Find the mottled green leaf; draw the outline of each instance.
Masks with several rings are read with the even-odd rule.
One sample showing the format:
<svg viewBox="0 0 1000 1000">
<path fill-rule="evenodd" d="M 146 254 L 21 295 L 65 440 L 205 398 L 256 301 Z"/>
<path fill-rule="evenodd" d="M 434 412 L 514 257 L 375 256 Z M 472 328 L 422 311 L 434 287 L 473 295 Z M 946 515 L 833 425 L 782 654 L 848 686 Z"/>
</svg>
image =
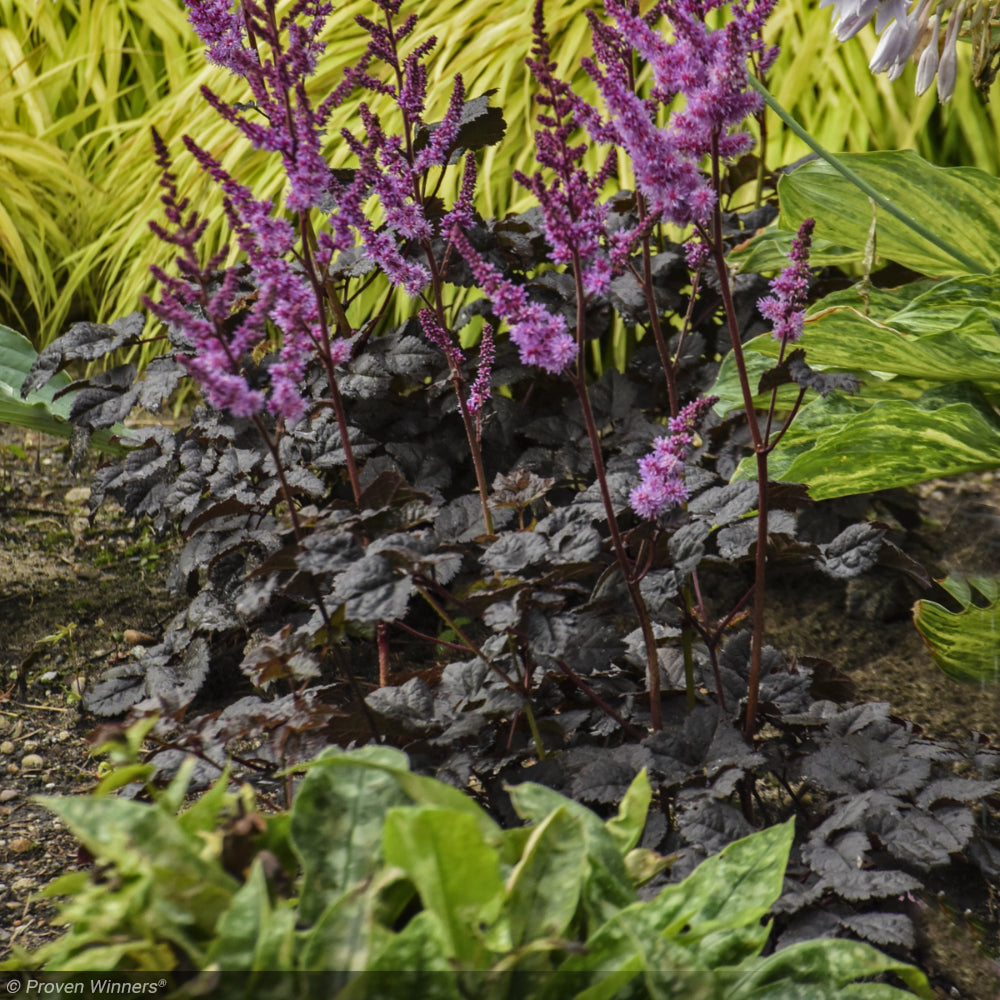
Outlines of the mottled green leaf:
<svg viewBox="0 0 1000 1000">
<path fill-rule="evenodd" d="M 295 910 L 280 902 L 276 908 L 271 902 L 269 888 L 260 862 L 255 860 L 247 881 L 233 897 L 231 906 L 219 919 L 216 929 L 216 936 L 209 954 L 209 960 L 217 964 L 221 970 L 229 972 L 276 972 L 293 971 L 295 967 Z"/>
<path fill-rule="evenodd" d="M 560 807 L 534 829 L 525 847 L 524 853 L 508 880 L 506 908 L 510 924 L 511 948 L 517 948 L 539 938 L 560 936 L 565 933 L 577 909 L 587 870 L 587 844 L 583 823 Z"/>
<path fill-rule="evenodd" d="M 644 767 L 635 777 L 620 804 L 617 815 L 606 823 L 606 827 L 618 844 L 624 856 L 639 842 L 646 824 L 647 816 L 652 797 L 652 792 L 648 777 L 647 771 Z"/>
<path fill-rule="evenodd" d="M 884 955 L 869 945 L 860 942 L 841 939 L 818 939 L 792 945 L 773 954 L 750 972 L 731 995 L 728 1000 L 771 1000 L 775 997 L 805 996 L 803 992 L 796 993 L 788 989 L 789 982 L 797 984 L 816 984 L 822 987 L 846 987 L 856 979 L 875 976 L 890 971 L 921 997 L 930 998 L 934 996 L 924 974 L 914 967 Z M 864 991 L 845 994 L 861 997 L 865 996 Z M 900 1000 L 909 994 L 897 991 Z"/>
<path fill-rule="evenodd" d="M 424 807 L 391 809 L 386 816 L 383 837 L 383 850 L 386 863 L 402 869 L 416 888 L 425 909 L 435 915 L 443 931 L 449 955 L 470 968 L 482 962 L 484 949 L 479 935 L 497 919 L 506 892 L 500 874 L 498 850 L 485 841 L 474 817 L 449 810 Z"/>
<path fill-rule="evenodd" d="M 302 862 L 304 877 L 300 906 L 304 920 L 314 920 L 347 889 L 371 875 L 379 865 L 382 830 L 387 810 L 409 802 L 393 773 L 370 765 L 379 763 L 394 766 L 407 763 L 404 756 L 389 748 L 368 747 L 343 756 L 339 766 L 313 767 L 306 775 L 294 801 L 291 825 L 291 841 Z"/>
<path fill-rule="evenodd" d="M 950 578 L 941 584 L 963 606 L 959 612 L 953 612 L 933 601 L 921 600 L 915 604 L 913 615 L 915 625 L 940 669 L 953 678 L 960 681 L 997 683 L 1000 679 L 1000 580 L 978 577 L 970 580 Z"/>
</svg>

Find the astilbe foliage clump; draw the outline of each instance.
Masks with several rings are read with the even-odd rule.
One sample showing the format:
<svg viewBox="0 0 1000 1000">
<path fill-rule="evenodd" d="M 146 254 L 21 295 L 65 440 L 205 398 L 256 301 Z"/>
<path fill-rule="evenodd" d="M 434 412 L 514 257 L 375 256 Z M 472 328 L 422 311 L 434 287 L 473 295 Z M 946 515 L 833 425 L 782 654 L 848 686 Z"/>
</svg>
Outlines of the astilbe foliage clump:
<svg viewBox="0 0 1000 1000">
<path fill-rule="evenodd" d="M 500 220 L 475 213 L 476 150 L 503 138 L 502 113 L 456 80 L 441 121 L 427 121 L 426 65 L 433 39 L 408 48 L 415 24 L 393 0 L 377 0 L 364 56 L 317 106 L 308 91 L 328 7 L 299 1 L 281 19 L 272 0 L 231 9 L 220 0 L 191 7 L 211 58 L 246 80 L 253 102 L 231 107 L 209 92 L 205 98 L 259 148 L 280 155 L 288 180 L 283 202 L 260 201 L 192 138 L 184 144 L 222 188 L 240 262 L 198 258 L 202 222 L 175 186 L 169 153 L 157 138 L 167 222 L 156 231 L 178 249 L 178 275 L 159 274 L 163 293 L 148 308 L 165 323 L 172 350 L 139 380 L 128 365 L 76 383 L 73 419 L 86 431 L 114 426 L 137 406 L 158 410 L 187 373 L 199 382 L 205 403 L 178 432 L 159 427 L 129 432 L 127 459 L 99 470 L 91 502 L 112 498 L 183 539 L 171 582 L 191 598 L 155 648 L 109 669 L 83 700 L 95 714 L 159 712 L 156 759 L 167 769 L 181 751 L 198 756 L 200 781 L 217 773 L 233 740 L 255 733 L 260 743 L 240 763 L 264 776 L 331 743 L 377 740 L 406 746 L 415 766 L 466 787 L 472 781 L 496 809 L 501 785 L 527 774 L 600 806 L 616 801 L 640 766 L 656 776 L 660 813 L 648 845 L 696 858 L 746 832 L 756 813 L 799 816 L 811 839 L 800 855 L 806 892 L 787 905 L 797 912 L 836 895 L 838 927 L 884 942 L 851 907 L 871 908 L 917 885 L 915 872 L 943 863 L 941 850 L 916 860 L 896 851 L 885 879 L 859 887 L 833 864 L 842 839 L 874 857 L 884 831 L 872 817 L 915 816 L 995 873 L 996 850 L 971 821 L 967 785 L 935 798 L 947 760 L 908 785 L 873 790 L 875 813 L 847 816 L 839 761 L 890 743 L 902 757 L 920 754 L 884 712 L 855 724 L 826 695 L 844 696 L 823 665 L 789 667 L 762 642 L 766 570 L 785 563 L 846 579 L 882 561 L 911 569 L 883 524 L 837 525 L 822 537 L 801 530 L 804 488 L 768 482 L 767 458 L 809 392 L 851 391 L 851 381 L 809 369 L 797 340 L 808 286 L 808 225 L 758 313 L 761 285 L 730 280 L 725 253 L 746 235 L 740 216 L 722 211 L 724 165 L 751 143 L 741 123 L 760 106 L 747 81 L 774 58 L 759 37 L 771 4 L 661 3 L 643 15 L 636 4 L 608 0 L 606 21 L 592 17 L 595 59 L 585 65 L 602 94 L 603 110 L 581 102 L 552 63 L 539 2 L 530 64 L 540 89 L 537 174 L 517 178 L 537 197 L 536 209 Z M 710 359 L 729 348 L 738 364 L 758 482 L 725 482 L 738 426 L 712 414 Z M 142 340 L 139 317 L 114 326 L 78 326 L 44 353 L 25 386 L 35 387 L 74 358 L 91 360 Z M 610 333 L 616 313 L 638 334 L 629 370 L 596 376 L 588 364 L 590 342 Z M 777 366 L 754 387 L 743 364 L 741 332 L 770 321 L 783 346 Z M 399 109 L 392 127 L 361 101 L 356 122 L 336 117 L 350 93 L 387 93 Z M 358 163 L 350 172 L 325 169 L 326 142 L 347 142 Z M 579 163 L 584 141 L 608 144 L 607 165 L 592 176 Z M 445 170 L 463 171 L 458 203 L 444 206 L 436 192 Z M 383 277 L 382 307 L 357 321 L 359 296 Z M 618 150 L 634 162 L 636 191 L 615 187 Z M 663 222 L 692 228 L 686 247 L 662 238 Z M 754 796 L 760 780 L 776 781 L 783 793 L 766 805 Z M 634 71 L 648 63 L 655 83 L 642 95 Z M 395 296 L 411 317 L 396 327 L 388 322 Z M 799 390 L 791 407 L 777 405 L 779 387 Z M 905 936 L 892 903 L 882 924 Z M 816 786 L 819 812 L 805 808 L 804 790 Z"/>
</svg>

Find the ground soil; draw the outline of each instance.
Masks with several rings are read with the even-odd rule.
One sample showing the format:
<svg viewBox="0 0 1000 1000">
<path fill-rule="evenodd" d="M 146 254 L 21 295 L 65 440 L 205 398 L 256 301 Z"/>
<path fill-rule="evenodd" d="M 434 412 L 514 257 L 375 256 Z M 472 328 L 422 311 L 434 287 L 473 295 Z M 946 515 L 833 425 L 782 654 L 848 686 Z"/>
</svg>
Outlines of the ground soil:
<svg viewBox="0 0 1000 1000">
<path fill-rule="evenodd" d="M 76 477 L 69 472 L 62 442 L 8 427 L 0 432 L 0 959 L 16 945 L 33 950 L 59 933 L 51 903 L 35 895 L 53 878 L 78 864 L 76 843 L 31 796 L 82 793 L 94 785 L 97 765 L 87 740 L 99 721 L 81 710 L 79 690 L 144 634 L 155 639 L 181 602 L 164 588 L 170 548 L 118 511 L 104 507 L 92 521 L 87 517 L 88 476 L 97 460 Z M 896 713 L 920 726 L 928 736 L 962 743 L 976 734 L 1000 744 L 1000 685 L 960 685 L 941 675 L 909 618 L 915 591 L 883 572 L 849 586 L 824 581 L 815 574 L 771 580 L 768 640 L 790 657 L 820 656 L 852 677 L 860 700 L 890 701 Z M 1000 547 L 1000 478 L 991 474 L 933 483 L 914 491 L 919 520 L 916 528 L 900 534 L 908 551 L 935 572 L 1000 572 L 1000 559 L 989 559 Z M 991 1000 L 1000 997 L 1000 968 L 991 958 L 1000 952 L 990 920 L 976 921 L 942 907 L 925 905 L 925 965 L 943 986 L 939 995 Z"/>
</svg>

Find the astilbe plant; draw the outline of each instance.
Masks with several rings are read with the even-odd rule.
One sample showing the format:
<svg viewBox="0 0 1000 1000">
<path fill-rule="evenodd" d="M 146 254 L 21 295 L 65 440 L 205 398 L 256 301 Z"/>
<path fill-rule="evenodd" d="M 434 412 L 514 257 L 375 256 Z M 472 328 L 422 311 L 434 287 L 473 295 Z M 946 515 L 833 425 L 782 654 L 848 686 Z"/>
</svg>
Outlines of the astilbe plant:
<svg viewBox="0 0 1000 1000">
<path fill-rule="evenodd" d="M 395 0 L 376 0 L 379 20 L 358 17 L 371 38 L 363 56 L 334 91 L 314 107 L 306 84 L 316 65 L 328 4 L 298 0 L 280 20 L 274 0 L 231 8 L 222 0 L 192 4 L 192 19 L 212 59 L 247 81 L 254 101 L 230 107 L 209 90 L 204 97 L 259 149 L 280 155 L 289 184 L 282 205 L 258 199 L 190 136 L 184 145 L 223 190 L 227 218 L 244 263 L 219 273 L 223 254 L 202 264 L 196 247 L 204 226 L 177 190 L 167 149 L 155 136 L 169 226 L 154 228 L 179 250 L 177 278 L 157 272 L 164 294 L 149 305 L 182 343 L 182 361 L 213 407 L 252 422 L 266 447 L 295 536 L 296 564 L 322 620 L 323 643 L 339 634 L 336 606 L 358 609 L 362 576 L 383 588 L 387 620 L 400 620 L 410 592 L 419 593 L 458 639 L 452 645 L 483 660 L 523 702 L 531 725 L 532 655 L 515 616 L 507 631 L 520 656 L 490 654 L 462 629 L 446 606 L 456 598 L 442 586 L 455 571 L 453 554 L 431 554 L 428 541 L 383 542 L 363 514 L 371 503 L 341 382 L 364 359 L 393 290 L 415 300 L 416 323 L 444 358 L 474 469 L 484 537 L 493 538 L 502 485 L 490 496 L 481 441 L 494 379 L 494 323 L 484 324 L 477 367 L 471 373 L 458 334 L 475 311 L 505 325 L 524 365 L 567 379 L 578 404 L 613 557 L 640 629 L 653 730 L 661 729 L 660 650 L 647 594 L 671 526 L 667 514 L 689 499 L 683 468 L 714 398 L 701 395 L 683 403 L 679 374 L 701 276 L 713 269 L 737 362 L 758 466 L 758 521 L 747 738 L 755 731 L 762 644 L 767 535 L 767 455 L 786 427 L 772 435 L 776 394 L 762 430 L 745 368 L 729 273 L 720 197 L 723 166 L 753 145 L 743 123 L 761 107 L 749 74 L 763 74 L 775 56 L 760 37 L 772 3 L 661 2 L 644 16 L 636 3 L 607 0 L 607 23 L 591 16 L 595 59 L 584 63 L 603 99 L 604 111 L 585 103 L 555 72 L 539 1 L 529 66 L 539 86 L 538 173 L 515 178 L 537 197 L 543 256 L 514 266 L 495 250 L 498 224 L 474 213 L 475 148 L 488 140 L 474 134 L 487 102 L 468 99 L 457 77 L 442 121 L 426 121 L 426 60 L 436 44 L 432 37 L 405 51 L 415 25 Z M 640 466 L 642 481 L 631 492 L 632 509 L 648 525 L 630 533 L 620 523 L 587 371 L 588 317 L 624 277 L 638 288 L 661 367 L 670 437 L 660 437 Z M 329 535 L 299 515 L 300 498 L 288 464 L 291 431 L 330 407 L 335 416 L 355 520 L 350 552 L 372 551 L 351 571 L 344 560 L 317 556 Z M 694 230 L 687 252 L 692 302 L 675 338 L 665 319 L 654 276 L 662 222 Z M 762 308 L 783 340 L 800 327 L 808 276 L 808 227 L 803 228 L 790 272 L 778 279 Z M 338 108 L 358 89 L 391 97 L 401 131 L 393 132 L 362 100 L 355 127 L 333 125 Z M 675 599 L 682 613 L 689 706 L 695 697 L 690 632 L 707 618 L 694 565 L 687 566 L 699 606 L 695 615 L 687 585 Z M 624 222 L 605 199 L 622 149 L 634 165 L 636 187 Z M 391 288 L 381 311 L 356 327 L 349 320 L 355 295 L 381 273 Z M 517 571 L 530 561 L 523 539 L 500 538 L 482 557 L 495 571 Z M 323 156 L 328 141 L 346 142 L 359 165 L 351 171 L 329 171 Z M 460 312 L 446 303 L 445 287 L 453 284 L 478 286 L 486 299 Z M 450 208 L 436 199 L 442 176 L 454 166 L 463 171 L 461 195 Z M 592 175 L 581 165 L 587 139 L 609 147 L 604 167 Z M 389 682 L 387 621 L 376 622 L 381 684 Z M 799 352 L 779 362 L 777 382 L 797 379 L 805 367 Z M 538 292 L 552 271 L 565 280 L 560 304 Z M 648 96 L 638 92 L 635 65 L 648 62 L 654 82 Z M 713 632 L 701 627 L 714 661 L 722 626 Z M 520 672 L 499 666 L 505 656 Z M 720 27 L 709 24 L 724 7 Z"/>
</svg>

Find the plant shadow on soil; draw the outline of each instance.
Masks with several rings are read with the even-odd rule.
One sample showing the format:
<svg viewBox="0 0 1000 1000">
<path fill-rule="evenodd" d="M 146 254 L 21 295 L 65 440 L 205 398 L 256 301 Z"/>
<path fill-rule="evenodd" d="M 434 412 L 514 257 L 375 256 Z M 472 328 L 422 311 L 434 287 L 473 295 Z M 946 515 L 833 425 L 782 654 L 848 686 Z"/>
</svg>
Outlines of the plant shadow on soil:
<svg viewBox="0 0 1000 1000">
<path fill-rule="evenodd" d="M 50 902 L 34 896 L 49 881 L 80 862 L 74 840 L 30 796 L 81 793 L 94 785 L 97 763 L 88 753 L 87 737 L 100 722 L 79 709 L 79 688 L 127 650 L 125 638 L 141 632 L 158 639 L 165 622 L 184 604 L 164 587 L 171 552 L 118 510 L 102 509 L 92 523 L 87 518 L 87 483 L 94 464 L 75 477 L 68 472 L 64 443 L 9 427 L 0 429 L 0 747 L 0 957 L 15 943 L 32 950 L 59 934 Z M 939 672 L 911 621 L 910 608 L 918 592 L 901 587 L 899 580 L 877 574 L 845 586 L 814 575 L 775 575 L 769 584 L 768 641 L 788 658 L 818 655 L 852 677 L 859 701 L 889 701 L 895 713 L 920 727 L 927 737 L 965 745 L 976 731 L 992 743 L 1000 743 L 1000 685 L 962 685 Z M 935 575 L 963 570 L 990 572 L 981 562 L 990 545 L 981 531 L 969 532 L 966 515 L 972 512 L 997 536 L 992 541 L 1000 548 L 1000 476 L 985 475 L 933 483 L 919 489 L 920 529 L 905 547 Z M 962 913 L 937 902 L 932 892 L 919 904 L 923 959 L 928 970 L 959 989 L 949 995 L 984 1000 L 1000 997 L 1000 967 L 988 956 L 1000 954 L 998 915 L 977 885 L 965 895 L 980 900 L 974 913 Z"/>
</svg>

